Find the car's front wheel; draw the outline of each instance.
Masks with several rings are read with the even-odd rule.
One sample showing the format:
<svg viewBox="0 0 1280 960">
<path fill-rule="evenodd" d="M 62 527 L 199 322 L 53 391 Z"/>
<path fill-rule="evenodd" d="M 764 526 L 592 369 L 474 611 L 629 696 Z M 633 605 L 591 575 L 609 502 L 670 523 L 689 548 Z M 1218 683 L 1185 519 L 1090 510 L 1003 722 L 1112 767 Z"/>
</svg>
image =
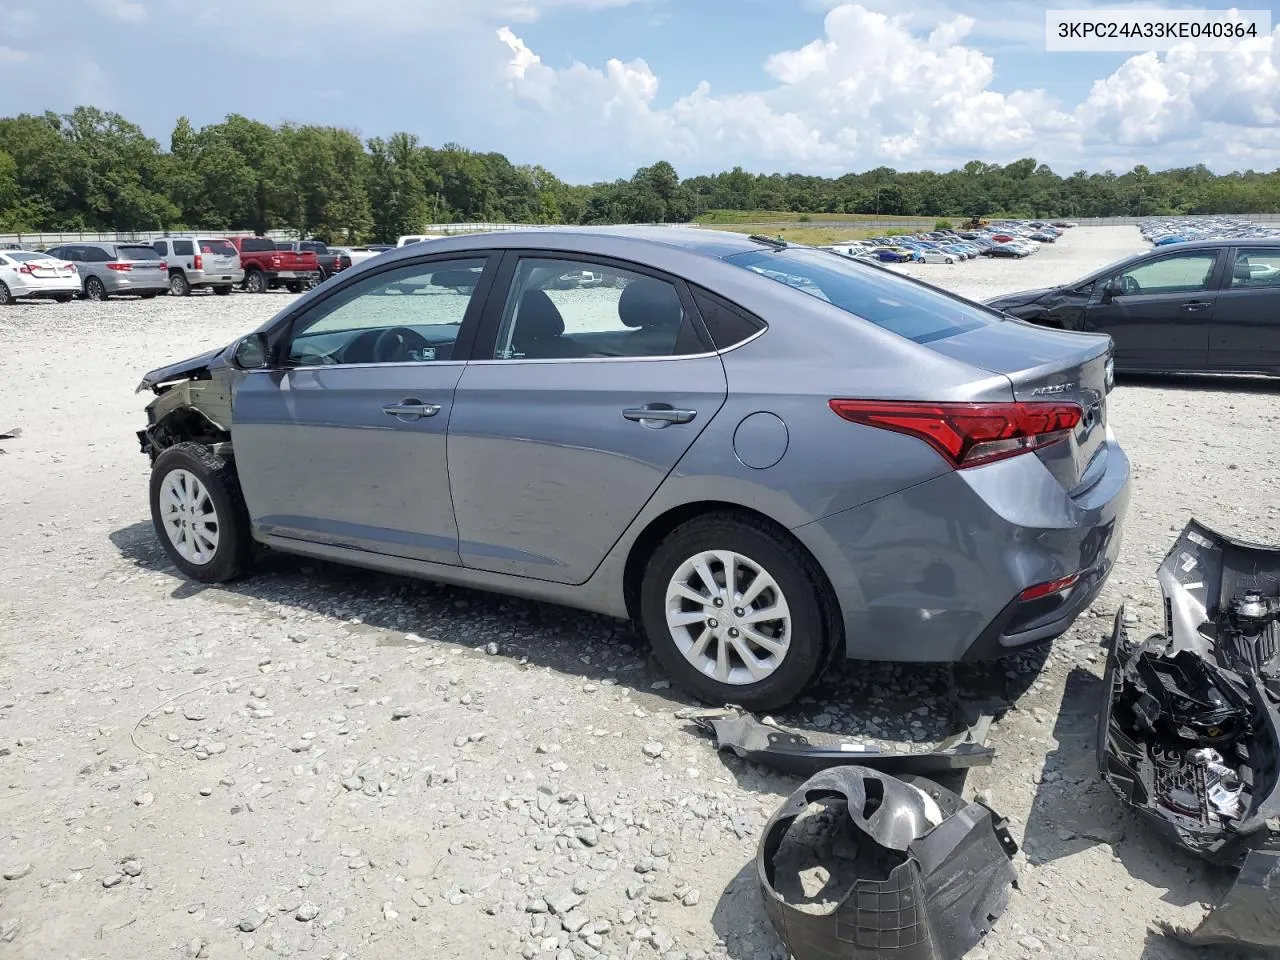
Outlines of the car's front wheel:
<svg viewBox="0 0 1280 960">
<path fill-rule="evenodd" d="M 719 705 L 732 703 L 754 711 L 774 708 L 790 702 L 818 675 L 835 632 L 823 573 L 799 545 L 762 522 L 746 516 L 724 513 L 702 516 L 679 527 L 662 541 L 648 562 L 641 587 L 642 625 L 660 661 L 677 684 L 702 700 Z"/>
<path fill-rule="evenodd" d="M 203 582 L 223 582 L 237 577 L 248 566 L 253 550 L 248 514 L 233 463 L 199 443 L 183 442 L 160 452 L 153 463 L 150 485 L 150 501 L 153 525 L 168 556 L 184 575 Z"/>
</svg>

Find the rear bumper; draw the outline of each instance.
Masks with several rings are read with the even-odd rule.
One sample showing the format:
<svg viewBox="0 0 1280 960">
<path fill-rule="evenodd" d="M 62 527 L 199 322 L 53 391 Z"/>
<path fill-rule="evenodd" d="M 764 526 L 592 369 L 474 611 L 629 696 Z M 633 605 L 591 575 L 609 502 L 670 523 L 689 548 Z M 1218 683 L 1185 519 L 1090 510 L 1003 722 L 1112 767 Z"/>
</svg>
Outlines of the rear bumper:
<svg viewBox="0 0 1280 960">
<path fill-rule="evenodd" d="M 238 284 L 244 281 L 244 270 L 238 267 L 219 271 L 202 270 L 198 271 L 187 271 L 186 275 L 189 283 L 192 287 L 217 286 L 228 284 Z"/>
<path fill-rule="evenodd" d="M 1129 497 L 1129 460 L 1113 438 L 1107 439 L 1105 472 L 1086 493 L 1070 497 L 1035 456 L 1022 456 L 972 470 L 945 474 L 893 495 L 793 529 L 825 569 L 841 607 L 848 657 L 871 660 L 946 662 L 991 659 L 1063 633 L 1099 594 L 1116 561 Z M 1079 574 L 1070 591 L 1022 603 L 1017 598 L 1026 588 Z"/>
<path fill-rule="evenodd" d="M 58 297 L 79 294 L 82 288 L 78 279 L 73 279 L 54 285 L 44 285 L 24 287 L 10 287 L 11 295 L 16 299 L 37 299 Z"/>
<path fill-rule="evenodd" d="M 273 280 L 289 280 L 306 281 L 310 280 L 317 281 L 321 278 L 320 270 L 310 271 L 301 271 L 287 270 L 285 271 L 269 271 L 268 276 Z"/>
<path fill-rule="evenodd" d="M 122 273 L 101 277 L 108 292 L 125 294 L 134 293 L 144 293 L 166 291 L 169 287 L 168 274 L 157 271 L 145 278 L 128 276 Z"/>
</svg>

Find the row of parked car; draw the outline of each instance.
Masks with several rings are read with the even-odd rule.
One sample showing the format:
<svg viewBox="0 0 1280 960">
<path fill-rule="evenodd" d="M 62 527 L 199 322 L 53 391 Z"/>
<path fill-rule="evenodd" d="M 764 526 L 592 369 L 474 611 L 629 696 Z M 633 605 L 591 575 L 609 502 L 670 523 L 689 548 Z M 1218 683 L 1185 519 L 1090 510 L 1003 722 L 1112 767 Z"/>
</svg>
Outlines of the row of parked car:
<svg viewBox="0 0 1280 960">
<path fill-rule="evenodd" d="M 902 236 L 874 238 L 831 245 L 826 248 L 851 257 L 880 262 L 908 262 L 953 264 L 981 256 L 1021 258 L 1035 253 L 1042 244 L 1055 242 L 1062 232 L 1076 224 L 1068 221 L 1049 223 L 1041 221 L 1003 221 L 997 224 L 980 225 L 971 230 L 944 229 L 931 232 Z"/>
<path fill-rule="evenodd" d="M 198 290 L 209 290 L 218 295 L 229 295 L 234 288 L 257 294 L 282 288 L 296 294 L 366 259 L 393 248 L 389 245 L 334 248 L 315 240 L 275 240 L 264 236 L 174 235 L 151 241 L 87 241 L 62 244 L 35 251 L 16 244 L 0 251 L 0 306 L 22 299 L 51 299 L 62 303 L 78 298 L 100 301 L 124 294 L 147 299 L 160 295 L 187 296 Z M 433 238 L 423 235 L 401 237 L 398 246 Z"/>
<path fill-rule="evenodd" d="M 1161 246 L 1203 240 L 1238 239 L 1274 239 L 1280 237 L 1280 225 L 1265 225 L 1254 222 L 1224 217 L 1193 217 L 1189 218 L 1154 218 L 1143 222 L 1140 227 L 1143 237 L 1156 246 Z"/>
</svg>

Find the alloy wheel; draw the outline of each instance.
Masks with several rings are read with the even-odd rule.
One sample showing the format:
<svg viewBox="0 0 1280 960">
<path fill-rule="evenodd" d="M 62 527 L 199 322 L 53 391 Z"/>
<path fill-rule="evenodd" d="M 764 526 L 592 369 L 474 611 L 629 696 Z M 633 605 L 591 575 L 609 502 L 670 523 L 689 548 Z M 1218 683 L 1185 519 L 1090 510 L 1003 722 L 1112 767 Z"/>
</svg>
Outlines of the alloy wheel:
<svg viewBox="0 0 1280 960">
<path fill-rule="evenodd" d="M 667 587 L 665 605 L 667 627 L 678 649 L 695 669 L 718 682 L 735 685 L 756 684 L 768 678 L 781 666 L 791 641 L 792 619 L 785 596 L 772 574 L 750 558 L 732 551 L 714 550 L 699 553 L 678 566 Z"/>
<path fill-rule="evenodd" d="M 176 469 L 165 475 L 160 492 L 160 512 L 165 531 L 177 552 L 190 563 L 201 565 L 211 562 L 217 550 L 219 541 L 219 520 L 208 490 L 192 472 L 182 469 Z"/>
</svg>

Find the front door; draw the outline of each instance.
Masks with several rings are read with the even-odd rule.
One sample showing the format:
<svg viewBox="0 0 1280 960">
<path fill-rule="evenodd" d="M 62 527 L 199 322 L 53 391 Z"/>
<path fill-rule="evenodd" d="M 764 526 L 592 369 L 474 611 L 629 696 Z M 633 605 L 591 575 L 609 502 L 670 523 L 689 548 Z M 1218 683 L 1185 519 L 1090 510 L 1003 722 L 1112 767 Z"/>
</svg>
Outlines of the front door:
<svg viewBox="0 0 1280 960">
<path fill-rule="evenodd" d="M 478 322 L 489 258 L 473 257 L 401 264 L 347 283 L 302 312 L 277 350 L 279 369 L 249 372 L 234 396 L 233 441 L 238 473 L 252 521 L 262 533 L 435 562 L 458 564 L 457 533 L 449 490 L 446 439 L 456 386 L 463 370 L 467 339 Z"/>
<path fill-rule="evenodd" d="M 1241 247 L 1234 250 L 1229 278 L 1220 293 L 1210 330 L 1210 358 L 1214 369 L 1226 371 L 1280 372 L 1280 245 L 1273 247 Z"/>
<path fill-rule="evenodd" d="M 1207 368 L 1209 327 L 1214 311 L 1222 254 L 1215 250 L 1193 250 L 1147 259 L 1095 285 L 1086 318 L 1087 329 L 1111 335 L 1115 345 L 1115 362 L 1118 369 L 1133 371 L 1193 371 Z"/>
<path fill-rule="evenodd" d="M 590 260 L 512 254 L 503 273 L 512 277 L 501 299 L 495 292 L 475 354 L 458 384 L 448 446 L 451 488 L 458 522 L 462 563 L 469 567 L 567 583 L 586 581 L 724 403 L 728 385 L 721 360 L 700 338 L 688 293 L 680 281 Z"/>
</svg>

